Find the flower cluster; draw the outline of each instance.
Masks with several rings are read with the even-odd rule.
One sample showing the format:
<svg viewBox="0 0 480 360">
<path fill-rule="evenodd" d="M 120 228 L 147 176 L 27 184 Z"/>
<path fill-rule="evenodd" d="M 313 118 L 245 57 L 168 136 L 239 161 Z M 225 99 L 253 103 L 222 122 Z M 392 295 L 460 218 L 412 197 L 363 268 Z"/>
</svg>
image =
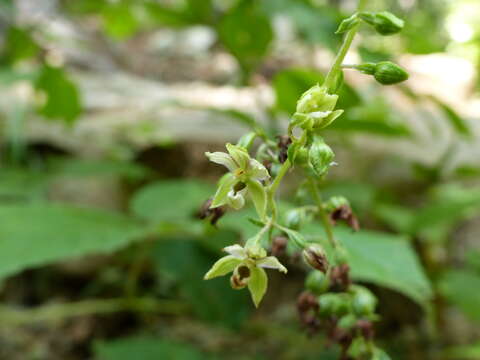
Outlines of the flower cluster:
<svg viewBox="0 0 480 360">
<path fill-rule="evenodd" d="M 287 270 L 275 256 L 302 255 L 304 263 L 315 270 L 308 276 L 306 284 L 307 291 L 299 297 L 298 308 L 302 322 L 311 330 L 325 329 L 332 341 L 337 342 L 342 350 L 342 359 L 359 358 L 388 359 L 388 355 L 373 345 L 373 323 L 377 318 L 374 312 L 377 300 L 368 289 L 352 284 L 349 274 L 349 254 L 335 235 L 334 227 L 338 221 L 345 221 L 353 230 L 359 230 L 358 221 L 348 201 L 342 197 L 333 197 L 325 202 L 320 195 L 321 183 L 334 163 L 334 152 L 324 139 L 322 131 L 342 115 L 343 109 L 337 109 L 338 91 L 343 80 L 343 68 L 351 68 L 372 76 L 381 84 L 390 85 L 408 79 L 408 74 L 396 64 L 388 61 L 355 65 L 342 65 L 344 58 L 361 22 L 370 26 L 381 35 L 391 35 L 401 30 L 404 22 L 388 12 L 365 12 L 362 7 L 358 12 L 341 23 L 337 33 L 348 33 L 334 63 L 323 84 L 316 84 L 304 92 L 299 99 L 288 126 L 287 134 L 273 136 L 256 123 L 254 131 L 243 136 L 236 145 L 226 144 L 226 152 L 207 152 L 206 156 L 213 162 L 224 166 L 229 171 L 220 179 L 215 196 L 203 206 L 200 216 L 215 224 L 225 212 L 227 206 L 238 211 L 246 205 L 246 199 L 252 199 L 258 218 L 248 220 L 259 227 L 259 231 L 242 246 L 237 244 L 224 248 L 227 255 L 217 260 L 205 275 L 206 280 L 230 274 L 230 283 L 233 289 L 249 289 L 255 307 L 259 305 L 267 290 L 268 280 L 266 269 L 274 269 L 285 274 Z M 279 217 L 279 212 L 284 209 L 276 201 L 276 192 L 283 178 L 291 169 L 300 170 L 304 179 L 300 183 L 298 193 L 308 192 L 308 199 L 303 206 L 291 208 Z M 321 220 L 331 250 L 327 253 L 319 242 L 312 242 L 301 234 L 305 223 Z M 254 156 L 249 151 L 256 137 L 262 141 Z"/>
</svg>

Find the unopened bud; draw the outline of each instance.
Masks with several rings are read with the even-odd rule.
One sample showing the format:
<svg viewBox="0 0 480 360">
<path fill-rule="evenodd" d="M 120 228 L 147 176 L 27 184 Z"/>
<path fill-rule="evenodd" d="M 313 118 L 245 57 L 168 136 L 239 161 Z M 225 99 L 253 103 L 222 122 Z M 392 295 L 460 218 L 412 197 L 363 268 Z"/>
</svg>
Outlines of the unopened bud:
<svg viewBox="0 0 480 360">
<path fill-rule="evenodd" d="M 354 14 L 348 18 L 344 19 L 340 24 L 338 28 L 335 33 L 336 34 L 341 34 L 348 31 L 358 24 L 360 20 L 358 18 L 358 14 L 356 13 Z"/>
<path fill-rule="evenodd" d="M 315 269 L 316 269 L 324 273 L 328 272 L 327 271 L 329 266 L 327 258 L 325 252 L 323 248 L 320 244 L 311 244 L 306 246 L 302 253 L 305 262 Z"/>
<path fill-rule="evenodd" d="M 373 295 L 371 291 L 364 287 L 356 285 L 352 290 L 353 293 L 352 306 L 353 311 L 359 316 L 366 316 L 371 315 L 374 313 L 377 302 L 377 298 Z"/>
<path fill-rule="evenodd" d="M 338 99 L 338 95 L 332 94 L 328 94 L 326 88 L 317 84 L 309 89 L 305 92 L 301 96 L 297 103 L 296 112 L 306 114 L 316 112 L 321 112 L 332 111 L 335 109 L 336 103 Z"/>
<path fill-rule="evenodd" d="M 344 66 L 347 68 L 352 68 L 357 70 L 365 74 L 373 75 L 376 81 L 384 85 L 390 85 L 402 82 L 409 78 L 409 74 L 402 68 L 398 65 L 392 62 L 388 61 L 384 61 L 377 63 L 367 63 L 356 65 Z"/>
<path fill-rule="evenodd" d="M 374 27 L 377 32 L 382 35 L 391 35 L 399 32 L 403 29 L 404 25 L 404 20 L 400 19 L 393 14 L 389 12 L 380 12 L 376 13 L 368 12 L 363 12 L 358 15 L 363 21 Z"/>
<path fill-rule="evenodd" d="M 315 270 L 309 273 L 305 281 L 305 285 L 306 289 L 316 295 L 320 295 L 324 293 L 328 290 L 330 282 L 328 277 L 322 272 Z"/>
<path fill-rule="evenodd" d="M 319 314 L 323 316 L 342 316 L 350 312 L 350 302 L 348 294 L 327 293 L 318 297 Z"/>
<path fill-rule="evenodd" d="M 287 212 L 285 216 L 285 225 L 289 228 L 295 230 L 299 230 L 301 226 L 304 221 L 305 215 L 305 211 L 302 209 L 292 209 L 288 211 Z"/>
<path fill-rule="evenodd" d="M 325 174 L 330 166 L 334 157 L 334 154 L 331 148 L 324 142 L 322 138 L 317 137 L 311 146 L 309 150 L 309 160 L 311 167 L 317 176 L 321 176 Z"/>
<path fill-rule="evenodd" d="M 376 80 L 380 83 L 384 85 L 390 85 L 398 83 L 405 81 L 409 78 L 409 74 L 402 68 L 396 64 L 388 61 L 384 61 L 376 64 L 375 72 L 373 75 Z"/>
<path fill-rule="evenodd" d="M 288 238 L 282 235 L 278 235 L 273 237 L 271 247 L 271 251 L 272 255 L 276 257 L 280 257 L 284 255 L 287 247 L 288 242 Z"/>
</svg>

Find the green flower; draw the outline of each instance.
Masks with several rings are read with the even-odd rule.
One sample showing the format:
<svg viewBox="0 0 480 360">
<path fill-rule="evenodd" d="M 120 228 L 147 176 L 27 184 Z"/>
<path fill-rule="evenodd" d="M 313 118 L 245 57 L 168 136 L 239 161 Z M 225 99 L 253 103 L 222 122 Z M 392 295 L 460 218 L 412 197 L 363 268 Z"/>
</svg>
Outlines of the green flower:
<svg viewBox="0 0 480 360">
<path fill-rule="evenodd" d="M 220 181 L 217 191 L 210 207 L 215 208 L 227 204 L 235 209 L 239 209 L 243 207 L 245 202 L 244 196 L 248 192 L 253 201 L 257 211 L 261 219 L 265 219 L 266 208 L 267 202 L 265 189 L 261 181 L 268 179 L 270 176 L 267 170 L 261 163 L 256 160 L 251 158 L 246 150 L 242 147 L 230 144 L 226 145 L 228 153 L 221 152 L 205 153 L 209 160 L 215 163 L 225 166 L 230 171 Z"/>
<path fill-rule="evenodd" d="M 305 92 L 298 101 L 296 111 L 290 124 L 290 129 L 293 129 L 293 127 L 298 126 L 306 130 L 322 129 L 330 124 L 343 113 L 343 110 L 334 110 L 339 96 L 335 94 L 329 94 L 326 87 L 317 84 Z"/>
<path fill-rule="evenodd" d="M 237 244 L 223 248 L 229 255 L 223 257 L 217 261 L 205 275 L 203 279 L 207 280 L 233 272 L 230 280 L 232 288 L 237 289 L 242 289 L 247 286 L 251 294 L 255 306 L 257 307 L 266 292 L 268 281 L 267 275 L 264 268 L 280 270 L 279 271 L 287 274 L 287 269 L 273 256 L 267 256 L 265 249 L 257 244 L 244 247 Z"/>
</svg>

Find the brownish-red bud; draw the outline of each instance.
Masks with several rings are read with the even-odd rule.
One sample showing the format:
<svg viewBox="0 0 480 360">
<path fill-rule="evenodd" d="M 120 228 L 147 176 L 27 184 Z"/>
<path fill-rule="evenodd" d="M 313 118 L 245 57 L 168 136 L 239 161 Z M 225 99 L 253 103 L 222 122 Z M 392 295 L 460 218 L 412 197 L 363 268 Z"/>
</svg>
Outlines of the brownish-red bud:
<svg viewBox="0 0 480 360">
<path fill-rule="evenodd" d="M 338 292 L 342 292 L 346 291 L 351 284 L 351 280 L 349 275 L 350 267 L 346 264 L 342 264 L 332 268 L 330 274 L 330 287 L 332 291 Z"/>
<path fill-rule="evenodd" d="M 212 198 L 208 198 L 202 205 L 199 210 L 197 214 L 198 218 L 203 219 L 201 220 L 206 219 L 208 218 L 211 224 L 215 226 L 218 221 L 226 212 L 226 207 L 224 206 L 217 207 L 212 209 L 210 207 L 212 203 Z"/>
<path fill-rule="evenodd" d="M 330 213 L 330 219 L 333 224 L 336 225 L 337 221 L 345 221 L 354 231 L 358 231 L 360 228 L 359 223 L 357 218 L 353 212 L 350 206 L 346 204 L 340 206 L 334 210 Z"/>
<path fill-rule="evenodd" d="M 303 250 L 302 254 L 305 261 L 308 264 L 312 267 L 326 274 L 329 266 L 327 257 L 323 248 L 320 244 L 310 244 Z"/>
<path fill-rule="evenodd" d="M 286 236 L 278 235 L 274 237 L 273 237 L 272 241 L 271 250 L 272 255 L 276 257 L 280 257 L 284 255 L 287 247 L 288 239 Z"/>
<path fill-rule="evenodd" d="M 277 143 L 279 150 L 278 157 L 279 163 L 283 163 L 287 160 L 288 156 L 288 148 L 289 146 L 292 142 L 291 138 L 287 135 L 277 136 Z"/>
</svg>

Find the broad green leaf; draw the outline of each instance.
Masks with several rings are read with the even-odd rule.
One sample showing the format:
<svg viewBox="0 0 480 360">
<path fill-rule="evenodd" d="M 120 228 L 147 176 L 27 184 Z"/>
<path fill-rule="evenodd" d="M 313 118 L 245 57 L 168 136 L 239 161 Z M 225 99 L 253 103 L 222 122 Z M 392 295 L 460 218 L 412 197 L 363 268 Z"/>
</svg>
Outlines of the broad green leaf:
<svg viewBox="0 0 480 360">
<path fill-rule="evenodd" d="M 369 101 L 362 105 L 354 107 L 345 112 L 345 116 L 339 121 L 334 122 L 330 127 L 332 130 L 371 133 L 369 134 L 396 137 L 411 136 L 411 130 L 405 124 L 397 112 L 392 112 L 392 106 L 381 97 L 377 97 Z"/>
<path fill-rule="evenodd" d="M 335 235 L 344 245 L 348 251 L 349 263 L 352 270 L 352 277 L 357 280 L 369 282 L 395 290 L 409 297 L 421 305 L 427 307 L 432 297 L 432 291 L 430 283 L 411 245 L 405 237 L 386 233 L 362 230 L 353 233 L 351 229 L 338 226 L 335 230 Z M 310 224 L 305 227 L 304 233 L 314 241 L 320 239 L 326 250 L 331 253 L 331 247 L 325 242 L 323 229 L 318 224 Z"/>
<path fill-rule="evenodd" d="M 319 72 L 315 70 L 306 68 L 290 68 L 277 73 L 273 79 L 273 85 L 276 97 L 276 107 L 280 110 L 288 114 L 293 114 L 295 111 L 297 101 L 304 92 L 316 84 L 320 84 L 323 82 L 324 76 Z"/>
<path fill-rule="evenodd" d="M 31 171 L 19 168 L 1 168 L 0 183 L 0 203 L 5 204 L 15 204 L 36 201 L 42 201 L 46 200 L 47 185 L 50 177 L 45 172 L 35 171 Z"/>
<path fill-rule="evenodd" d="M 459 115 L 453 108 L 441 101 L 437 98 L 433 96 L 427 97 L 438 106 L 443 112 L 447 118 L 450 123 L 452 127 L 458 134 L 469 137 L 472 136 L 472 131 L 468 122 Z"/>
<path fill-rule="evenodd" d="M 139 190 L 134 196 L 131 202 L 130 207 L 132 213 L 139 217 L 152 222 L 183 222 L 186 220 L 192 219 L 204 201 L 213 196 L 215 189 L 211 186 L 202 182 L 191 180 L 165 180 L 152 183 Z"/>
<path fill-rule="evenodd" d="M 121 39 L 131 36 L 138 30 L 140 26 L 136 17 L 136 8 L 131 2 L 123 0 L 113 2 L 108 2 L 106 6 L 103 7 L 102 12 L 105 30 L 108 35 L 114 38 Z"/>
<path fill-rule="evenodd" d="M 108 253 L 120 248 L 136 240 L 141 239 L 145 231 L 143 226 L 130 218 L 114 213 L 98 210 L 77 208 L 60 205 L 35 204 L 33 205 L 24 205 L 0 206 L 0 277 L 8 276 L 25 269 L 71 258 L 96 253 Z"/>
<path fill-rule="evenodd" d="M 264 269 L 259 267 L 250 268 L 251 273 L 250 278 L 248 284 L 248 288 L 250 292 L 253 301 L 256 307 L 258 307 L 267 290 L 268 282 L 268 278 L 266 273 Z"/>
<path fill-rule="evenodd" d="M 238 5 L 230 9 L 220 22 L 218 26 L 218 31 L 219 39 L 228 51 L 232 53 L 238 61 L 243 72 L 248 75 L 252 72 L 269 50 L 269 46 L 273 38 L 273 31 L 268 17 L 262 13 L 256 1 L 248 0 L 241 0 Z"/>
<path fill-rule="evenodd" d="M 446 349 L 445 354 L 448 359 L 459 360 L 457 359 L 468 360 L 478 360 L 480 357 L 480 342 L 469 345 L 457 346 Z"/>
<path fill-rule="evenodd" d="M 146 336 L 138 336 L 122 338 L 107 342 L 103 341 L 94 343 L 95 360 L 131 360 L 135 359 L 144 360 L 158 360 L 162 359 L 183 360 L 207 360 L 209 357 L 191 345 L 145 335 Z"/>
<path fill-rule="evenodd" d="M 41 93 L 44 97 L 44 101 L 39 108 L 39 112 L 48 118 L 55 119 L 62 119 L 68 123 L 72 123 L 80 114 L 82 109 L 79 91 L 74 83 L 69 78 L 63 69 L 53 67 L 46 65 L 41 70 L 35 84 L 37 91 Z"/>
<path fill-rule="evenodd" d="M 469 317 L 474 320 L 480 322 L 480 290 L 480 275 L 476 273 L 466 270 L 449 270 L 444 273 L 439 282 L 439 289 L 442 295 L 451 303 L 455 305 Z"/>
<path fill-rule="evenodd" d="M 99 176 L 114 175 L 124 177 L 131 180 L 140 180 L 145 178 L 149 173 L 148 169 L 140 165 L 130 162 L 125 162 L 106 160 L 91 160 L 72 158 L 58 158 L 53 160 L 52 164 L 53 170 L 57 176 L 67 176 L 82 177 Z"/>
<path fill-rule="evenodd" d="M 408 208 L 400 205 L 383 203 L 375 206 L 373 210 L 375 215 L 382 221 L 399 233 L 409 233 L 411 229 L 412 224 L 415 220 L 416 212 L 414 209 Z"/>
<path fill-rule="evenodd" d="M 416 212 L 413 222 L 410 229 L 412 233 L 418 232 L 436 226 L 440 226 L 444 225 L 449 226 L 474 214 L 480 207 L 480 188 L 464 189 L 454 185 L 448 185 L 438 188 L 436 191 L 437 195 L 425 206 Z"/>
<path fill-rule="evenodd" d="M 211 252 L 203 247 L 204 240 L 197 241 L 190 238 L 175 238 L 160 241 L 155 248 L 153 255 L 157 271 L 160 279 L 167 277 L 176 282 L 179 292 L 179 296 L 188 302 L 196 316 L 205 321 L 230 327 L 237 328 L 244 322 L 250 311 L 251 304 L 245 291 L 235 291 L 231 289 L 228 277 L 221 277 L 207 281 L 203 280 L 204 275 L 214 262 L 218 260 L 219 254 Z M 168 296 L 172 295 L 169 290 Z"/>
<path fill-rule="evenodd" d="M 0 58 L 4 57 L 7 63 L 14 63 L 18 61 L 34 57 L 38 53 L 40 48 L 33 39 L 29 30 L 16 27 L 10 27 L 7 31 L 4 45 L 3 49 L 3 53 Z"/>
</svg>

